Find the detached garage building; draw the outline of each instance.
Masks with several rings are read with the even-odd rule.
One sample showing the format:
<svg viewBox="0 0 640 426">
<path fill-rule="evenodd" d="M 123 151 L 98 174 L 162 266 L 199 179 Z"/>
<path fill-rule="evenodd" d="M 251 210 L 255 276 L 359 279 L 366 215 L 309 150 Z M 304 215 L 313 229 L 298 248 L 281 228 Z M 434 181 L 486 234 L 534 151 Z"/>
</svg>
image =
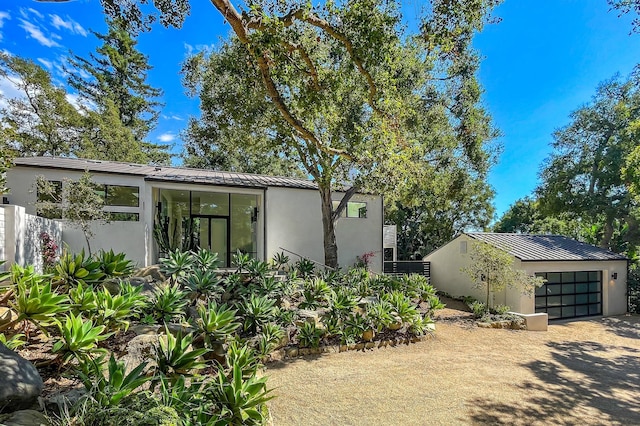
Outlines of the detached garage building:
<svg viewBox="0 0 640 426">
<path fill-rule="evenodd" d="M 523 270 L 532 275 L 542 276 L 546 281 L 545 285 L 537 289 L 534 295 L 523 295 L 519 289 L 507 288 L 492 295 L 493 305 L 502 304 L 510 306 L 512 311 L 528 314 L 535 313 L 547 313 L 550 319 L 572 318 L 599 315 L 607 316 L 624 314 L 627 310 L 627 257 L 562 236 L 494 233 L 465 233 L 423 258 L 431 263 L 431 282 L 437 289 L 455 296 L 471 296 L 484 301 L 484 291 L 473 287 L 475 283 L 460 269 L 470 264 L 470 255 L 474 241 L 485 242 L 511 254 L 514 259 L 513 268 Z"/>
</svg>

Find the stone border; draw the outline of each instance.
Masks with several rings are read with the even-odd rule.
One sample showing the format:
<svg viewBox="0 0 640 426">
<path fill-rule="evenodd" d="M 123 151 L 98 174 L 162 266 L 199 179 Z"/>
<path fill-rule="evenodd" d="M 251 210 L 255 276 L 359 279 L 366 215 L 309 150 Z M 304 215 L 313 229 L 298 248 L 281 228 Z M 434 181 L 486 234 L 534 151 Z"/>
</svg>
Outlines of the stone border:
<svg viewBox="0 0 640 426">
<path fill-rule="evenodd" d="M 418 336 L 407 338 L 401 338 L 368 342 L 346 345 L 327 345 L 314 348 L 285 347 L 276 350 L 270 354 L 269 359 L 267 363 L 278 361 L 294 359 L 298 357 L 302 357 L 310 355 L 326 354 L 339 353 L 354 350 L 360 350 L 375 349 L 387 347 L 394 347 L 403 344 L 407 345 L 432 339 L 435 333 L 429 333 L 422 336 Z"/>
</svg>

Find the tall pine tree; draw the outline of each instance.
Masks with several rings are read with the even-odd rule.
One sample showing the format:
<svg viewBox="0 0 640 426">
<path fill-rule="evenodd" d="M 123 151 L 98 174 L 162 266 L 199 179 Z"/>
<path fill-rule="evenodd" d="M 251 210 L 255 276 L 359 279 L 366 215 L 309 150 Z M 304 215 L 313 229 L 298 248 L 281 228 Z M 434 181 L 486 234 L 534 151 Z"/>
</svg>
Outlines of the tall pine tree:
<svg viewBox="0 0 640 426">
<path fill-rule="evenodd" d="M 157 100 L 162 94 L 161 90 L 153 87 L 146 82 L 148 71 L 152 68 L 148 63 L 148 58 L 136 48 L 137 41 L 133 36 L 126 22 L 122 19 L 107 20 L 108 28 L 107 34 L 93 33 L 103 44 L 87 59 L 76 55 L 72 55 L 69 83 L 88 103 L 95 106 L 99 112 L 112 119 L 115 111 L 121 124 L 131 132 L 133 139 L 138 146 L 137 150 L 129 150 L 130 156 L 117 160 L 140 161 L 157 164 L 165 164 L 170 161 L 169 146 L 154 144 L 146 140 L 149 133 L 156 125 L 162 104 Z M 100 152 L 105 150 L 98 146 L 95 151 Z M 105 127 L 98 123 L 97 128 Z"/>
</svg>

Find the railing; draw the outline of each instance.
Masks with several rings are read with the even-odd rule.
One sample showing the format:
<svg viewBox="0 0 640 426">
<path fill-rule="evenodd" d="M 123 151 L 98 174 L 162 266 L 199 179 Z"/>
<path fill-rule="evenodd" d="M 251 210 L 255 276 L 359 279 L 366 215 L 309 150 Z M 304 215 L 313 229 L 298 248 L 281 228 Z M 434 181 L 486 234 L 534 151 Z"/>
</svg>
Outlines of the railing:
<svg viewBox="0 0 640 426">
<path fill-rule="evenodd" d="M 385 274 L 390 275 L 418 274 L 426 277 L 430 277 L 430 262 L 418 261 L 385 261 L 383 270 Z"/>
<path fill-rule="evenodd" d="M 294 255 L 299 257 L 299 258 L 308 260 L 315 264 L 330 270 L 336 270 L 336 268 L 331 267 L 320 262 L 318 262 L 305 256 L 299 254 L 286 249 L 282 247 L 278 248 L 283 251 Z"/>
</svg>

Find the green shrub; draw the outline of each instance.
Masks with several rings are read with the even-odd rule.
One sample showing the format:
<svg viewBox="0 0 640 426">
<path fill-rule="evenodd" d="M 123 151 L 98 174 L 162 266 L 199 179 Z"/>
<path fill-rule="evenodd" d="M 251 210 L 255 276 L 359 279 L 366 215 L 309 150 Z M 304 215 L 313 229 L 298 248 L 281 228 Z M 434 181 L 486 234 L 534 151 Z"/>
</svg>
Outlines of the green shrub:
<svg viewBox="0 0 640 426">
<path fill-rule="evenodd" d="M 79 283 L 94 284 L 105 278 L 104 272 L 100 269 L 101 265 L 99 261 L 94 260 L 91 256 L 85 256 L 84 248 L 80 253 L 76 254 L 65 252 L 60 258 L 55 267 L 55 272 L 54 281 L 67 286 L 75 286 Z"/>
<path fill-rule="evenodd" d="M 366 306 L 366 315 L 369 320 L 374 328 L 379 332 L 389 326 L 393 321 L 393 308 L 389 302 L 385 301 L 376 301 L 375 303 L 371 303 Z"/>
<path fill-rule="evenodd" d="M 315 324 L 309 322 L 305 322 L 299 330 L 298 339 L 301 347 L 310 347 L 315 348 L 319 347 L 320 341 L 324 334 L 324 330 L 317 328 Z"/>
<path fill-rule="evenodd" d="M 106 326 L 102 325 L 94 326 L 92 320 L 83 321 L 82 317 L 69 312 L 64 321 L 59 324 L 60 334 L 60 339 L 55 342 L 52 349 L 53 354 L 58 354 L 63 364 L 74 358 L 80 361 L 92 359 L 94 355 L 99 355 L 107 353 L 106 349 L 96 347 L 99 342 L 106 339 L 114 333 L 109 333 L 103 334 Z"/>
<path fill-rule="evenodd" d="M 262 329 L 261 333 L 257 336 L 258 338 L 257 352 L 260 357 L 263 358 L 267 357 L 278 345 L 278 344 L 284 335 L 284 330 L 278 324 L 270 323 L 265 325 Z"/>
<path fill-rule="evenodd" d="M 329 304 L 330 312 L 340 318 L 344 318 L 350 314 L 355 306 L 357 306 L 357 297 L 347 288 L 339 288 L 336 290 L 332 290 Z"/>
<path fill-rule="evenodd" d="M 122 252 L 117 254 L 110 250 L 108 251 L 100 250 L 96 256 L 96 261 L 99 263 L 98 268 L 106 277 L 119 277 L 129 275 L 133 272 L 134 266 L 131 260 L 126 259 L 126 254 Z"/>
<path fill-rule="evenodd" d="M 212 271 L 218 268 L 220 261 L 217 253 L 215 253 L 201 247 L 197 252 L 191 252 L 195 267 L 202 270 L 207 271 Z"/>
<path fill-rule="evenodd" d="M 165 276 L 169 276 L 172 284 L 177 284 L 182 283 L 182 279 L 192 271 L 195 261 L 191 252 L 184 252 L 179 249 L 173 251 L 168 253 L 168 258 L 160 258 L 161 271 Z"/>
<path fill-rule="evenodd" d="M 473 313 L 476 318 L 480 318 L 486 314 L 484 313 L 488 313 L 485 304 L 476 300 L 474 300 L 469 306 Z"/>
<path fill-rule="evenodd" d="M 390 303 L 397 316 L 399 316 L 403 323 L 410 322 L 413 317 L 418 314 L 417 308 L 412 304 L 411 300 L 400 291 L 395 291 L 391 293 L 387 293 L 383 295 L 382 299 Z"/>
<path fill-rule="evenodd" d="M 134 287 L 129 284 L 125 284 L 121 283 L 119 294 L 113 295 L 105 288 L 100 291 L 96 292 L 96 317 L 97 323 L 105 325 L 109 330 L 128 329 L 129 325 L 129 319 L 136 316 L 140 313 L 141 307 L 145 299 L 141 294 L 142 287 Z"/>
<path fill-rule="evenodd" d="M 300 277 L 304 278 L 308 278 L 314 273 L 315 269 L 315 265 L 310 259 L 302 258 L 294 264 L 294 268 L 297 272 Z"/>
<path fill-rule="evenodd" d="M 15 334 L 8 338 L 2 333 L 0 333 L 0 343 L 4 344 L 7 348 L 11 350 L 15 350 L 23 346 L 27 343 L 25 339 L 25 335 L 20 333 L 21 334 Z"/>
<path fill-rule="evenodd" d="M 221 285 L 222 280 L 218 277 L 214 271 L 210 270 L 199 269 L 187 274 L 184 278 L 184 286 L 189 290 L 196 293 L 198 296 L 202 295 L 209 297 L 222 293 L 223 289 Z"/>
<path fill-rule="evenodd" d="M 409 322 L 409 326 L 408 331 L 416 336 L 421 336 L 427 333 L 435 330 L 435 324 L 432 318 L 427 316 L 415 315 Z"/>
<path fill-rule="evenodd" d="M 23 321 L 27 321 L 39 328 L 46 334 L 46 327 L 55 323 L 55 317 L 69 309 L 69 300 L 67 296 L 59 294 L 51 289 L 51 282 L 41 284 L 31 278 L 24 277 L 20 279 L 16 287 L 16 296 L 14 302 L 8 303 L 18 314 L 18 318 L 12 323 Z M 3 328 L 7 328 L 6 324 Z"/>
<path fill-rule="evenodd" d="M 84 283 L 79 283 L 75 288 L 71 288 L 69 292 L 69 297 L 72 304 L 71 307 L 72 312 L 77 315 L 84 313 L 91 315 L 97 311 L 97 295 L 92 285 L 82 284 Z"/>
<path fill-rule="evenodd" d="M 251 295 L 249 299 L 244 301 L 241 305 L 241 310 L 244 317 L 244 329 L 255 335 L 257 332 L 259 327 L 275 320 L 276 309 L 275 306 L 275 301 L 266 297 Z"/>
<path fill-rule="evenodd" d="M 236 321 L 236 310 L 231 310 L 226 304 L 218 305 L 214 302 L 210 302 L 207 306 L 200 306 L 198 309 L 198 317 L 195 321 L 195 324 L 200 333 L 202 333 L 206 347 L 212 348 L 213 342 L 224 342 L 242 325 Z"/>
<path fill-rule="evenodd" d="M 169 285 L 167 286 L 162 286 L 155 290 L 154 291 L 148 306 L 149 313 L 159 322 L 169 322 L 184 315 L 184 312 L 187 305 L 186 294 L 185 292 L 181 291 L 177 285 Z"/>
<path fill-rule="evenodd" d="M 492 312 L 496 314 L 497 315 L 503 315 L 507 314 L 510 310 L 511 309 L 510 307 L 505 305 L 499 304 L 492 308 Z"/>
<path fill-rule="evenodd" d="M 189 350 L 193 341 L 193 335 L 189 334 L 183 335 L 181 331 L 178 331 L 175 337 L 165 326 L 166 339 L 160 338 L 159 344 L 156 348 L 157 371 L 167 376 L 175 378 L 178 374 L 188 375 L 190 371 L 204 368 L 207 364 L 200 360 L 201 356 L 209 352 L 206 348 Z"/>
<path fill-rule="evenodd" d="M 183 426 L 182 416 L 172 407 L 165 406 L 149 392 L 137 392 L 122 400 L 119 405 L 110 407 L 101 407 L 90 400 L 86 400 L 77 412 L 77 420 L 73 423 L 77 425 L 106 426 Z"/>
</svg>

